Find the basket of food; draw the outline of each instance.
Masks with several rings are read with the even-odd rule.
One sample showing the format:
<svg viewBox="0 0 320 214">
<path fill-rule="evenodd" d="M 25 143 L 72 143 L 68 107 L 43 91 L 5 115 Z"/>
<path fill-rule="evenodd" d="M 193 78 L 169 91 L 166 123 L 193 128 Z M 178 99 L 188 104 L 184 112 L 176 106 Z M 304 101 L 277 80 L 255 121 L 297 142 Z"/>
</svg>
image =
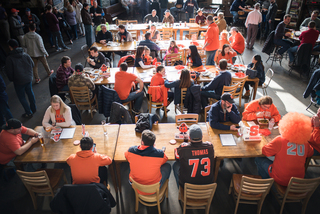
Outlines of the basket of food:
<svg viewBox="0 0 320 214">
<path fill-rule="evenodd" d="M 268 119 L 261 118 L 257 119 L 257 120 L 260 126 L 261 125 L 268 125 L 269 124 L 269 120 Z"/>
</svg>

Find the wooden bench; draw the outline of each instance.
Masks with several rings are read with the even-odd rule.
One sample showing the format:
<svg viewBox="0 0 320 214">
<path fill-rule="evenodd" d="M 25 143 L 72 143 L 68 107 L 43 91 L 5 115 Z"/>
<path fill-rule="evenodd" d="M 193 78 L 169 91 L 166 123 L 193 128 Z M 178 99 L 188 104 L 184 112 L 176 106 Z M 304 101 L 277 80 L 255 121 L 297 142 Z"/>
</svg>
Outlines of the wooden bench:
<svg viewBox="0 0 320 214">
<path fill-rule="evenodd" d="M 123 8 L 121 3 L 117 3 L 115 4 L 114 4 L 110 6 L 103 8 L 105 15 L 104 17 L 109 24 L 110 24 L 115 20 L 117 16 L 125 12 L 126 12 L 125 8 Z"/>
</svg>

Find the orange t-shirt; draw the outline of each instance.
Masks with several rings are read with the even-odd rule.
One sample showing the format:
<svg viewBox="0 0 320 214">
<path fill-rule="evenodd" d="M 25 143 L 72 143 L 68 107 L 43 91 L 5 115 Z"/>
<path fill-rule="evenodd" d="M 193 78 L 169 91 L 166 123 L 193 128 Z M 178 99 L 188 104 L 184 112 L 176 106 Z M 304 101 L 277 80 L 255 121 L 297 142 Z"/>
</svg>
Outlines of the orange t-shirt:
<svg viewBox="0 0 320 214">
<path fill-rule="evenodd" d="M 217 57 L 217 60 L 216 61 L 218 65 L 220 63 L 218 62 L 222 59 L 226 59 L 228 63 L 234 64 L 232 62 L 232 58 L 238 55 L 237 54 L 235 51 L 231 52 L 231 51 L 227 53 L 229 54 L 225 54 L 223 57 L 221 51 Z"/>
<path fill-rule="evenodd" d="M 5 130 L 2 130 L 0 134 L 0 164 L 4 165 L 8 163 L 12 159 L 17 156 L 14 152 L 21 147 L 24 143 L 23 139 L 21 134 L 14 135 L 16 134 L 12 134 Z M 21 133 L 24 134 L 27 132 L 27 128 L 23 126 L 21 128 Z"/>
<path fill-rule="evenodd" d="M 205 38 L 205 43 L 209 43 L 210 44 L 205 47 L 206 52 L 207 51 L 213 51 L 218 49 L 219 47 L 219 29 L 216 23 L 212 22 L 208 27 L 207 32 Z"/>
<path fill-rule="evenodd" d="M 229 40 L 230 42 L 231 42 L 231 47 L 235 50 L 241 54 L 244 52 L 245 46 L 245 40 L 241 33 L 238 32 L 234 37 L 230 37 Z M 232 41 L 230 41 L 230 40 L 234 40 Z"/>
<path fill-rule="evenodd" d="M 230 42 L 226 39 L 223 39 L 219 40 L 219 49 L 222 50 L 224 44 L 230 44 Z"/>
<path fill-rule="evenodd" d="M 150 56 L 147 56 L 145 55 L 143 60 L 145 65 L 151 65 L 153 60 L 154 59 Z"/>
<path fill-rule="evenodd" d="M 58 110 L 56 110 L 55 119 L 56 123 L 60 123 L 65 122 L 65 117 L 64 119 L 63 115 L 60 114 L 60 109 Z"/>
<path fill-rule="evenodd" d="M 67 164 L 70 165 L 73 182 L 73 184 L 83 184 L 98 183 L 100 182 L 99 171 L 99 167 L 102 166 L 109 165 L 112 163 L 112 159 L 106 155 L 99 154 L 95 153 L 90 150 L 83 150 L 69 156 L 67 160 Z"/>
<path fill-rule="evenodd" d="M 114 89 L 117 93 L 120 99 L 123 100 L 127 99 L 130 93 L 132 85 L 132 81 L 133 83 L 137 78 L 137 76 L 135 74 L 129 73 L 122 71 L 120 71 L 115 74 L 115 84 Z"/>
</svg>

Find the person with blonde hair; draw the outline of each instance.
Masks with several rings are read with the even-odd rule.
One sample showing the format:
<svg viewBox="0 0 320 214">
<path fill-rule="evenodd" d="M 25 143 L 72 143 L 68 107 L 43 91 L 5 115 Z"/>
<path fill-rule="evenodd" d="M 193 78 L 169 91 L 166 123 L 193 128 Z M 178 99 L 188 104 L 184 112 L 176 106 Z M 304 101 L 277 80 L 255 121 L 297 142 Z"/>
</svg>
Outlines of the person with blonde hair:
<svg viewBox="0 0 320 214">
<path fill-rule="evenodd" d="M 53 95 L 50 100 L 51 105 L 48 107 L 45 113 L 44 117 L 42 121 L 42 125 L 45 127 L 51 127 L 55 128 L 56 126 L 61 127 L 68 127 L 71 125 L 76 125 L 76 124 L 72 117 L 71 108 L 64 103 L 61 98 L 57 95 Z M 49 122 L 51 119 L 51 125 Z"/>
<path fill-rule="evenodd" d="M 247 106 L 242 114 L 242 119 L 246 121 L 249 121 L 256 120 L 259 118 L 263 118 L 271 120 L 272 118 L 275 122 L 279 122 L 281 118 L 281 116 L 275 105 L 274 105 L 271 97 L 269 96 L 264 96 L 256 100 L 251 101 Z"/>
<path fill-rule="evenodd" d="M 230 44 L 230 42 L 228 40 L 228 31 L 224 30 L 220 33 L 219 48 L 221 51 L 223 47 L 225 44 L 231 45 Z"/>
</svg>

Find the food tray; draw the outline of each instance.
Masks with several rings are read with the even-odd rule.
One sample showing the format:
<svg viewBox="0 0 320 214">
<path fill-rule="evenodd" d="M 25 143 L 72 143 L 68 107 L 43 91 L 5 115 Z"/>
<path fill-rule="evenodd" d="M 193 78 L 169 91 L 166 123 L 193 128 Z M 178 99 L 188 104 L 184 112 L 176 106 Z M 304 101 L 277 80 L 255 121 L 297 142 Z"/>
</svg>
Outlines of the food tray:
<svg viewBox="0 0 320 214">
<path fill-rule="evenodd" d="M 261 125 L 268 125 L 269 124 L 269 120 L 268 119 L 264 119 L 260 118 L 261 119 L 257 119 L 257 120 L 260 126 Z"/>
</svg>

